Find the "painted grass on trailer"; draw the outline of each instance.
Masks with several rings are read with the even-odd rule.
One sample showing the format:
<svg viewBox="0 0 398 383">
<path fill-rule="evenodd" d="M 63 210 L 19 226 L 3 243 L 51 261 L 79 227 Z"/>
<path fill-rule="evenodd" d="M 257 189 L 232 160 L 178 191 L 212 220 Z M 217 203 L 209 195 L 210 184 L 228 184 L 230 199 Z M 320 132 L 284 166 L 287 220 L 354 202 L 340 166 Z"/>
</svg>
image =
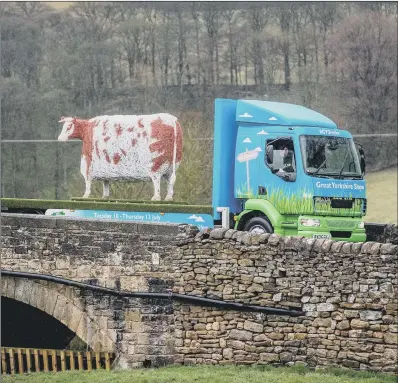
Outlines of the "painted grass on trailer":
<svg viewBox="0 0 398 383">
<path fill-rule="evenodd" d="M 35 373 L 28 375 L 3 376 L 4 383 L 109 383 L 186 383 L 190 382 L 203 383 L 239 383 L 243 382 L 250 383 L 368 383 L 396 383 L 396 377 L 391 375 L 366 372 L 359 372 L 334 368 L 314 372 L 302 366 L 274 368 L 270 366 L 196 366 L 188 367 L 166 367 L 158 369 L 141 369 L 126 371 L 114 371 L 110 372 L 100 371 L 73 371 L 53 373 Z"/>
</svg>

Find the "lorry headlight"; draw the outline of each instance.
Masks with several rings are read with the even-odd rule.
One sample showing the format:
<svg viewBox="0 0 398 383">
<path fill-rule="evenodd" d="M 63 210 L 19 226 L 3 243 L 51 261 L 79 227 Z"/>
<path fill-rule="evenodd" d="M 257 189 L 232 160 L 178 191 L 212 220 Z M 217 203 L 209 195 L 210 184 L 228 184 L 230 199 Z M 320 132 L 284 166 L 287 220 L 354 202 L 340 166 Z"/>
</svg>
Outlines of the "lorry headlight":
<svg viewBox="0 0 398 383">
<path fill-rule="evenodd" d="M 303 226 L 310 226 L 314 227 L 316 226 L 320 226 L 320 220 L 316 219 L 301 218 L 300 223 Z"/>
<path fill-rule="evenodd" d="M 358 227 L 358 228 L 363 229 L 365 225 L 365 224 L 363 221 L 359 222 Z"/>
</svg>

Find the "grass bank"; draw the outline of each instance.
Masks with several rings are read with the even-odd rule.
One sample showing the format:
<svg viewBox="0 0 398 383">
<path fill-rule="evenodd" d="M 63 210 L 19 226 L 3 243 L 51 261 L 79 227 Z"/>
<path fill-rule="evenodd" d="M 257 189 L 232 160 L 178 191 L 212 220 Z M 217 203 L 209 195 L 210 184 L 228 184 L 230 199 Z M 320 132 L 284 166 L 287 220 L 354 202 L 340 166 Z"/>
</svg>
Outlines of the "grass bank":
<svg viewBox="0 0 398 383">
<path fill-rule="evenodd" d="M 100 371 L 87 372 L 83 371 L 51 373 L 37 373 L 19 376 L 7 376 L 2 379 L 6 383 L 73 383 L 186 383 L 190 382 L 203 383 L 305 383 L 396 383 L 396 377 L 391 375 L 365 372 L 359 372 L 334 368 L 320 371 L 312 371 L 305 367 L 301 366 L 274 368 L 270 366 L 190 366 L 183 367 L 168 367 L 157 369 L 139 369 L 127 371 L 114 371 L 110 372 Z"/>
<path fill-rule="evenodd" d="M 380 171 L 368 173 L 365 177 L 367 184 L 367 196 L 368 210 L 367 214 L 364 218 L 365 222 L 380 223 L 392 223 L 397 224 L 397 167 L 395 167 Z"/>
</svg>

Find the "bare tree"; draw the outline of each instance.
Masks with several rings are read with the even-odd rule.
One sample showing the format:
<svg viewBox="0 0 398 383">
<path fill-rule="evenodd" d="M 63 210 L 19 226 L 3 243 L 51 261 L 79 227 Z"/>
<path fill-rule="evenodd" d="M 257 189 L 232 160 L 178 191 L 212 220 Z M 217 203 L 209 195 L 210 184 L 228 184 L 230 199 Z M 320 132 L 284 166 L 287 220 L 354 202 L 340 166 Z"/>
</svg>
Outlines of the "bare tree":
<svg viewBox="0 0 398 383">
<path fill-rule="evenodd" d="M 324 53 L 323 62 L 326 69 L 327 69 L 329 62 L 329 53 L 327 43 L 328 34 L 330 34 L 338 16 L 338 3 L 318 3 L 315 7 L 319 26 L 323 43 L 323 49 Z"/>
<path fill-rule="evenodd" d="M 260 85 L 262 87 L 264 84 L 264 40 L 263 31 L 268 21 L 269 15 L 267 9 L 263 4 L 261 7 L 253 5 L 255 6 L 251 6 L 248 12 L 248 21 L 251 27 L 252 33 L 252 54 L 254 66 L 254 80 L 256 85 Z"/>
<path fill-rule="evenodd" d="M 290 90 L 291 82 L 290 54 L 290 34 L 292 18 L 292 12 L 291 10 L 292 4 L 286 3 L 281 3 L 279 7 L 276 10 L 276 14 L 277 14 L 281 31 L 280 45 L 283 57 L 284 75 L 285 90 Z"/>
<path fill-rule="evenodd" d="M 342 75 L 342 81 L 349 94 L 354 97 L 351 106 L 351 113 L 361 120 L 364 115 L 369 121 L 369 131 L 378 131 L 380 124 L 391 120 L 391 112 L 395 113 L 396 117 L 397 79 L 397 37 L 395 20 L 391 17 L 386 17 L 374 12 L 365 12 L 348 18 L 338 26 L 336 33 L 330 38 L 329 45 L 334 57 L 333 64 L 334 70 Z"/>
<path fill-rule="evenodd" d="M 236 56 L 237 55 L 233 53 L 237 51 L 236 50 L 233 31 L 233 22 L 235 21 L 237 13 L 235 10 L 227 9 L 222 12 L 222 16 L 227 23 L 228 29 L 228 57 L 230 84 L 232 85 L 234 82 L 234 73 L 236 74 L 237 69 Z M 237 76 L 235 76 L 235 82 L 238 82 Z"/>
<path fill-rule="evenodd" d="M 211 84 L 220 84 L 220 73 L 219 50 L 218 42 L 219 36 L 219 32 L 221 21 L 221 9 L 219 5 L 214 3 L 202 3 L 202 14 L 207 33 L 208 43 L 209 68 L 210 80 Z"/>
</svg>

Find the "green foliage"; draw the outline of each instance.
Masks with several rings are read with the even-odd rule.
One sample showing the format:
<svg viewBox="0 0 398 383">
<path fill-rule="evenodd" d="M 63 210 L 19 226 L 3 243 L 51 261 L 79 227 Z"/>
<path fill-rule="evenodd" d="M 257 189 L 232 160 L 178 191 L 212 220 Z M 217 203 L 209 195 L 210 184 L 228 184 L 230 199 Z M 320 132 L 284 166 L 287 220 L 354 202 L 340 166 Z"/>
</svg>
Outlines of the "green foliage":
<svg viewBox="0 0 398 383">
<path fill-rule="evenodd" d="M 129 382 L 140 383 L 186 383 L 190 382 L 205 383 L 239 383 L 243 382 L 252 383 L 370 383 L 396 383 L 395 376 L 380 373 L 360 372 L 343 369 L 332 368 L 314 371 L 302 366 L 286 367 L 280 367 L 276 368 L 268 365 L 262 366 L 189 366 L 179 367 L 173 366 L 156 369 L 137 369 L 129 371 L 117 371 L 107 372 L 103 371 L 81 372 L 72 371 L 53 373 L 37 373 L 25 375 L 5 376 L 3 382 L 24 383 L 92 383 L 125 383 Z"/>
</svg>

